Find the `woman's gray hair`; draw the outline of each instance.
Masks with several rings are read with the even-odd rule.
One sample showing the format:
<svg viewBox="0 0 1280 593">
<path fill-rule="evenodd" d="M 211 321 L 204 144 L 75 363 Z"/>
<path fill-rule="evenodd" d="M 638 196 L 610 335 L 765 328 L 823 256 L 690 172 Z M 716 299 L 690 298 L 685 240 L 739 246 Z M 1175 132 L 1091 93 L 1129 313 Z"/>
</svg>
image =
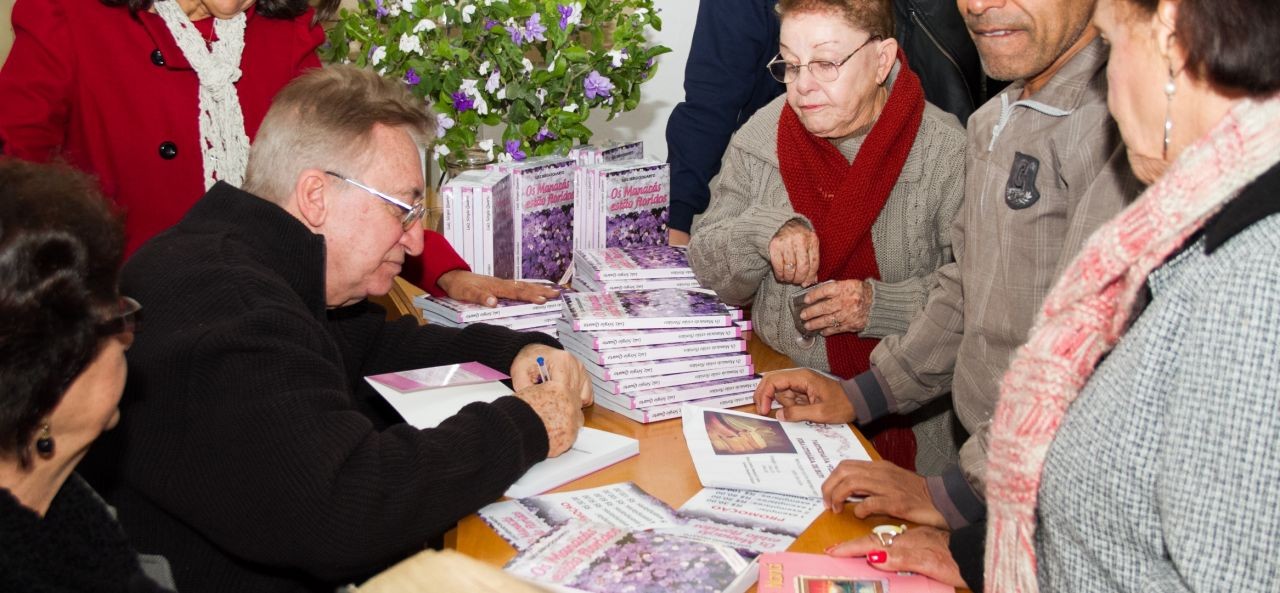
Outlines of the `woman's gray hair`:
<svg viewBox="0 0 1280 593">
<path fill-rule="evenodd" d="M 352 66 L 336 65 L 309 71 L 287 85 L 275 98 L 258 131 L 250 151 L 243 190 L 280 204 L 287 200 L 299 175 L 306 169 L 351 169 L 347 165 L 361 163 L 373 157 L 369 152 L 374 126 L 383 125 L 406 130 L 420 147 L 425 147 L 434 125 L 423 100 L 413 95 L 402 82 L 386 79 L 371 71 Z"/>
<path fill-rule="evenodd" d="M 895 34 L 894 12 L 891 0 L 779 0 L 775 8 L 781 19 L 793 14 L 813 12 L 829 12 L 839 16 L 854 29 L 866 31 L 872 36 L 878 36 L 883 39 L 893 38 Z"/>
</svg>

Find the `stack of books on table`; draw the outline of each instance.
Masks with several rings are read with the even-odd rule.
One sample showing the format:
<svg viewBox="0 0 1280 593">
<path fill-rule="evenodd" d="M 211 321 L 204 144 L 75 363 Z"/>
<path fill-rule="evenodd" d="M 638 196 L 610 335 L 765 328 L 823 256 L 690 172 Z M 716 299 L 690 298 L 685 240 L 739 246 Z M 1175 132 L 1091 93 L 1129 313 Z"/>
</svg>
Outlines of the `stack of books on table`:
<svg viewBox="0 0 1280 593">
<path fill-rule="evenodd" d="M 423 317 L 429 322 L 449 327 L 462 327 L 474 323 L 483 323 L 502 326 L 518 331 L 539 331 L 557 338 L 557 321 L 562 318 L 563 306 L 561 301 L 554 299 L 542 304 L 500 299 L 496 307 L 490 307 L 457 301 L 446 297 L 435 297 L 428 295 L 420 295 L 414 298 L 414 303 L 422 312 Z"/>
<path fill-rule="evenodd" d="M 513 198 L 512 177 L 506 173 L 498 171 L 465 171 L 441 186 L 442 234 L 474 272 L 505 278 L 515 278 Z"/>
<path fill-rule="evenodd" d="M 489 170 L 511 176 L 511 203 L 513 275 L 514 279 L 542 279 L 565 285 L 572 267 L 575 231 L 575 213 L 574 160 L 559 156 L 541 156 L 519 161 L 489 165 Z"/>
<path fill-rule="evenodd" d="M 591 377 L 597 405 L 643 423 L 680 417 L 684 401 L 705 407 L 723 408 L 749 404 L 760 379 L 755 372 L 742 334 L 751 327 L 741 320 L 742 311 L 725 306 L 709 290 L 665 289 L 565 294 L 565 318 L 557 323 L 558 337 L 567 350 L 581 360 Z"/>
<path fill-rule="evenodd" d="M 687 252 L 684 248 L 667 246 L 651 247 L 588 249 L 575 252 L 573 284 L 575 289 L 586 292 L 608 292 L 613 291 L 670 288 L 698 288 L 698 283 L 688 262 Z"/>
<path fill-rule="evenodd" d="M 670 198 L 670 165 L 652 158 L 639 158 L 579 166 L 575 176 L 577 180 L 575 197 L 577 216 L 574 249 L 594 249 L 610 247 L 633 247 L 666 245 Z"/>
</svg>

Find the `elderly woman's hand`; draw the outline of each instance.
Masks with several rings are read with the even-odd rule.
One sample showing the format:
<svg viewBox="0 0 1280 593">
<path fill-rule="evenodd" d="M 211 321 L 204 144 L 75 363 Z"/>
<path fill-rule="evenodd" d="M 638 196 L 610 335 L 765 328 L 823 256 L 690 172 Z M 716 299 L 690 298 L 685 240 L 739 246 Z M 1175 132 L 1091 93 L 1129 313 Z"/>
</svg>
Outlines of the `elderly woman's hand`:
<svg viewBox="0 0 1280 593">
<path fill-rule="evenodd" d="M 828 555 L 836 557 L 856 557 L 867 556 L 869 565 L 887 572 L 909 571 L 929 577 L 956 588 L 967 587 L 950 552 L 949 546 L 950 532 L 935 528 L 922 526 L 909 528 L 891 540 L 891 545 L 885 546 L 875 534 L 833 545 L 825 551 Z"/>
<path fill-rule="evenodd" d="M 866 327 L 873 296 L 872 286 L 866 282 L 858 280 L 844 280 L 826 284 L 813 289 L 805 298 L 806 306 L 800 314 L 808 331 L 820 331 L 821 335 L 828 336 L 840 333 L 861 331 Z"/>
<path fill-rule="evenodd" d="M 799 220 L 791 220 L 782 226 L 770 241 L 769 248 L 769 257 L 775 278 L 779 283 L 809 286 L 817 282 L 817 275 L 819 264 L 819 241 L 817 235 Z"/>
</svg>

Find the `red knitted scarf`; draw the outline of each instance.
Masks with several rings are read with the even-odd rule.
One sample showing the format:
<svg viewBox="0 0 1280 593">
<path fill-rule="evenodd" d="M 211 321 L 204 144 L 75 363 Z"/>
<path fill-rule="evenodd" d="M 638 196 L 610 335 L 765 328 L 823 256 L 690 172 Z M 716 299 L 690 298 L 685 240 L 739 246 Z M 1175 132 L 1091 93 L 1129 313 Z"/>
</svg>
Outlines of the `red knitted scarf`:
<svg viewBox="0 0 1280 593">
<path fill-rule="evenodd" d="M 829 140 L 809 134 L 790 105 L 785 107 L 779 120 L 777 150 L 782 178 L 793 208 L 810 220 L 818 237 L 820 254 L 819 279 L 880 279 L 871 230 L 899 176 L 919 129 L 925 104 L 923 92 L 919 79 L 909 68 L 904 55 L 900 49 L 897 58 L 901 67 L 887 102 L 851 164 Z M 868 370 L 870 354 L 879 339 L 861 338 L 853 333 L 842 333 L 826 338 L 829 366 L 837 376 L 848 378 Z M 909 469 L 914 469 L 915 442 L 909 428 L 896 427 L 882 431 L 873 441 L 883 457 Z"/>
</svg>

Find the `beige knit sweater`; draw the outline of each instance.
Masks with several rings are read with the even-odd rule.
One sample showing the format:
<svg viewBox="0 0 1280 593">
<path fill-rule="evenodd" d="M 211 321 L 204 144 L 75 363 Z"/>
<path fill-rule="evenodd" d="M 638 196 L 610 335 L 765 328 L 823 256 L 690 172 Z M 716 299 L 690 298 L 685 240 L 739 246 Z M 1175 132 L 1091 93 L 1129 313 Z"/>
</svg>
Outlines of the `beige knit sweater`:
<svg viewBox="0 0 1280 593">
<path fill-rule="evenodd" d="M 689 258 L 700 284 L 716 291 L 724 301 L 734 304 L 751 304 L 754 329 L 765 342 L 800 365 L 829 371 L 824 338 L 810 349 L 800 348 L 787 298 L 802 287 L 775 282 L 768 258 L 768 245 L 775 233 L 791 219 L 813 226 L 793 209 L 781 177 L 777 153 L 777 124 L 786 99 L 783 95 L 758 111 L 734 136 L 724 158 L 720 174 L 712 181 L 712 197 L 708 210 L 694 221 Z M 925 301 L 936 269 L 952 259 L 949 227 L 962 201 L 966 142 L 965 130 L 953 116 L 927 103 L 921 125 L 897 183 L 871 230 L 881 281 L 872 281 L 874 295 L 866 329 L 858 335 L 876 338 L 903 332 Z M 834 142 L 851 163 L 870 128 Z"/>
</svg>

